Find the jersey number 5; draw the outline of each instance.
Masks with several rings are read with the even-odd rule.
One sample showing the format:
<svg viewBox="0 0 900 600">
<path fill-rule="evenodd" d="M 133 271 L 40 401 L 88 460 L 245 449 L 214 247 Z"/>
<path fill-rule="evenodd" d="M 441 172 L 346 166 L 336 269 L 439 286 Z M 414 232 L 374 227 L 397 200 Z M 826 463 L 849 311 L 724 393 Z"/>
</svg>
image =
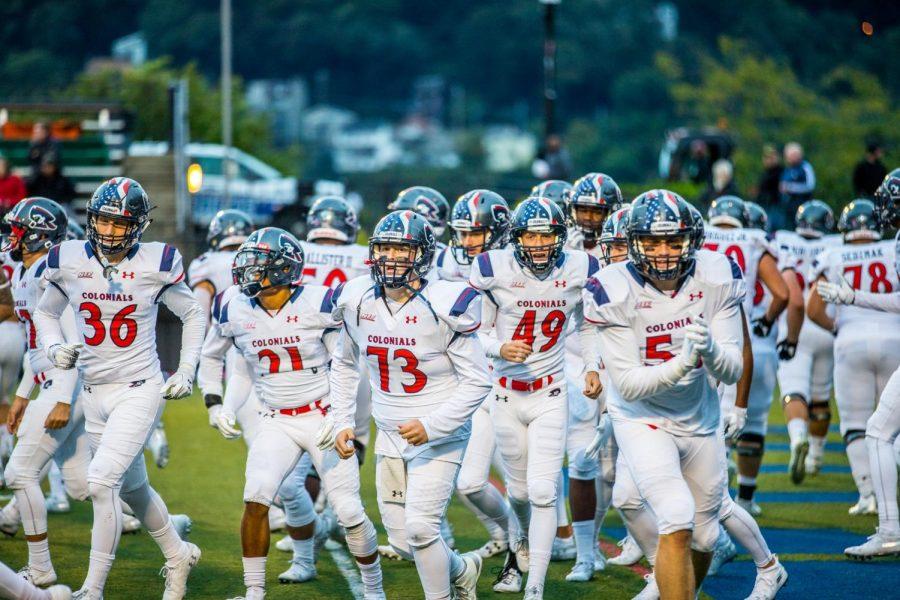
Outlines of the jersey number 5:
<svg viewBox="0 0 900 600">
<path fill-rule="evenodd" d="M 400 371 L 414 376 L 414 381 L 410 384 L 401 384 L 405 393 L 411 394 L 420 392 L 427 383 L 427 375 L 417 368 L 419 363 L 418 359 L 410 350 L 403 348 L 393 350 L 393 359 L 405 361 Z M 390 377 L 388 361 L 390 349 L 385 347 L 373 346 L 368 346 L 366 350 L 367 356 L 376 356 L 380 380 L 380 389 L 385 392 L 390 392 Z"/>
<path fill-rule="evenodd" d="M 112 317 L 109 328 L 110 339 L 117 347 L 127 347 L 133 343 L 137 334 L 137 321 L 127 317 L 136 311 L 138 305 L 132 304 L 124 307 Z M 83 302 L 79 307 L 79 313 L 88 313 L 84 318 L 85 324 L 93 329 L 93 333 L 90 337 L 85 334 L 85 344 L 92 346 L 97 346 L 103 343 L 106 337 L 107 331 L 103 321 L 102 311 L 97 304 L 90 302 Z"/>
</svg>

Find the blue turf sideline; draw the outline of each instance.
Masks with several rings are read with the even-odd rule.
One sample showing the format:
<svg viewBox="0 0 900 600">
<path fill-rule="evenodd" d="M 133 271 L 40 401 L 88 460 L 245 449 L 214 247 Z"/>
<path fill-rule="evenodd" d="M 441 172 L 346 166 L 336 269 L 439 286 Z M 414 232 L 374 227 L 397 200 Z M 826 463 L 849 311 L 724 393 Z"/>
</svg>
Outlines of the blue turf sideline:
<svg viewBox="0 0 900 600">
<path fill-rule="evenodd" d="M 789 443 L 784 443 L 780 442 L 770 443 L 765 444 L 765 450 L 776 451 L 790 451 L 790 447 Z M 843 443 L 837 442 L 826 442 L 825 447 L 826 452 L 844 453 L 845 449 Z"/>
<path fill-rule="evenodd" d="M 782 434 L 787 434 L 787 429 L 786 425 L 768 425 L 767 431 L 771 433 Z M 829 433 L 840 433 L 840 429 L 839 424 L 831 424 L 829 428 Z"/>
<path fill-rule="evenodd" d="M 765 464 L 761 466 L 760 473 L 788 473 L 788 466 L 785 464 Z M 851 471 L 849 465 L 822 465 L 820 473 L 850 473 Z"/>
<path fill-rule="evenodd" d="M 781 491 L 757 491 L 754 495 L 754 499 L 759 503 L 770 502 L 793 503 L 819 503 L 823 502 L 844 503 L 851 505 L 857 502 L 859 498 L 858 492 L 802 491 L 791 492 Z"/>
</svg>

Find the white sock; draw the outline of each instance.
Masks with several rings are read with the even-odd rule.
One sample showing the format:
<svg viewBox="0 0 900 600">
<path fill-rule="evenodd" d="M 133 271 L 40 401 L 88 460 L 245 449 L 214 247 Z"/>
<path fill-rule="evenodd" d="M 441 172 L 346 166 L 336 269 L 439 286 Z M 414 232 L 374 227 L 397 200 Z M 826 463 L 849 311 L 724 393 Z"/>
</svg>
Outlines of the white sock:
<svg viewBox="0 0 900 600">
<path fill-rule="evenodd" d="M 595 557 L 596 537 L 595 521 L 593 519 L 584 521 L 575 521 L 572 525 L 574 533 L 576 549 L 576 562 L 586 562 L 593 563 Z"/>
<path fill-rule="evenodd" d="M 47 514 L 44 496 L 39 484 L 35 483 L 26 486 L 20 489 L 14 490 L 14 496 L 16 499 L 15 507 L 22 507 L 18 512 L 25 535 L 39 535 L 47 532 Z"/>
<path fill-rule="evenodd" d="M 492 540 L 506 541 L 508 534 L 508 505 L 500 492 L 493 485 L 489 484 L 484 488 L 467 495 L 460 495 L 464 502 L 469 502 L 475 509 L 475 513 L 488 531 Z"/>
<path fill-rule="evenodd" d="M 526 588 L 534 585 L 543 586 L 550 560 L 553 542 L 557 530 L 556 508 L 552 506 L 531 506 L 531 521 L 528 535 L 529 545 L 529 570 Z"/>
<path fill-rule="evenodd" d="M 244 576 L 244 583 L 247 588 L 256 587 L 265 588 L 266 556 L 263 557 L 242 557 Z"/>
<path fill-rule="evenodd" d="M 874 489 L 871 476 L 871 470 L 869 462 L 869 454 L 867 446 L 863 438 L 857 438 L 846 446 L 846 452 L 850 464 L 852 475 L 861 496 L 868 496 L 874 493 Z"/>
<path fill-rule="evenodd" d="M 91 590 L 92 593 L 98 597 L 102 597 L 104 586 L 115 559 L 114 555 L 91 550 L 89 556 L 89 567 L 87 576 L 82 587 Z"/>
<path fill-rule="evenodd" d="M 757 567 L 761 567 L 769 562 L 772 557 L 771 553 L 757 523 L 749 513 L 735 502 L 731 513 L 722 523 L 727 532 L 744 547 L 748 550 Z"/>
<path fill-rule="evenodd" d="M 314 560 L 314 540 L 312 536 L 311 538 L 300 540 L 292 538 L 293 554 L 293 558 L 294 562 L 309 564 L 313 564 Z"/>
<path fill-rule="evenodd" d="M 810 455 L 817 458 L 824 456 L 826 440 L 826 437 L 822 437 L 810 435 L 809 438 L 810 445 L 809 452 Z"/>
<path fill-rule="evenodd" d="M 29 566 L 41 571 L 47 572 L 53 568 L 50 555 L 48 538 L 43 540 L 35 542 L 27 542 L 29 555 L 28 562 Z"/>
<path fill-rule="evenodd" d="M 121 536 L 122 520 L 122 510 L 117 489 L 112 488 L 95 483 L 89 483 L 93 509 L 93 523 L 91 533 L 91 547 L 88 573 L 84 585 L 93 591 L 94 595 L 101 596 L 115 557 L 115 553 Z"/>
<path fill-rule="evenodd" d="M 532 509 L 530 503 L 526 500 L 520 501 L 510 497 L 509 502 L 513 512 L 516 517 L 519 535 L 526 537 L 529 537 L 529 529 L 531 522 Z M 554 512 L 554 520 L 556 518 Z"/>
<path fill-rule="evenodd" d="M 383 593 L 383 578 L 380 563 L 380 558 L 376 556 L 375 562 L 368 564 L 357 563 L 359 568 L 366 595 L 374 595 Z"/>
<path fill-rule="evenodd" d="M 0 597 L 7 598 L 14 598 L 18 600 L 52 600 L 48 591 L 37 588 L 0 561 Z"/>
<path fill-rule="evenodd" d="M 897 485 L 897 467 L 894 456 L 892 443 L 867 436 L 866 443 L 868 451 L 871 473 L 872 485 L 877 501 L 879 521 L 879 528 L 888 533 L 896 535 L 900 533 L 900 514 L 898 514 Z"/>
<path fill-rule="evenodd" d="M 788 421 L 787 427 L 790 443 L 793 444 L 803 439 L 808 439 L 808 423 L 805 419 L 799 418 L 794 418 Z"/>
<path fill-rule="evenodd" d="M 154 539 L 168 562 L 174 562 L 183 557 L 185 552 L 186 546 L 185 542 L 179 537 L 170 519 L 162 529 L 155 531 L 149 531 L 149 533 Z"/>
</svg>

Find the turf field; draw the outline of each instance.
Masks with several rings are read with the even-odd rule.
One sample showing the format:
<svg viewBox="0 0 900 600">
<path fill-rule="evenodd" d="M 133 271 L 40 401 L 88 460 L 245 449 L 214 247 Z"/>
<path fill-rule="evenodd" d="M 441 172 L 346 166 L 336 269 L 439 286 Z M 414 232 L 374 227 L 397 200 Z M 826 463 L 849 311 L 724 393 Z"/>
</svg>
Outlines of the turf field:
<svg viewBox="0 0 900 600">
<path fill-rule="evenodd" d="M 876 517 L 849 517 L 846 510 L 857 498 L 836 428 L 830 433 L 825 472 L 795 487 L 786 475 L 787 439 L 778 406 L 772 406 L 770 446 L 759 482 L 759 500 L 765 512 L 760 520 L 773 551 L 778 552 L 790 574 L 789 584 L 778 598 L 900 598 L 900 560 L 885 560 L 862 564 L 848 562 L 842 555 L 843 547 L 860 542 L 875 529 Z M 195 396 L 191 400 L 170 402 L 164 418 L 172 452 L 168 468 L 161 470 L 149 465 L 150 479 L 166 500 L 172 512 L 188 512 L 195 523 L 190 538 L 203 550 L 203 558 L 191 577 L 188 598 L 221 599 L 243 594 L 238 526 L 242 509 L 241 502 L 245 448 L 243 441 L 228 442 L 208 426 L 204 406 Z M 106 600 L 160 598 L 164 580 L 157 574 L 164 561 L 147 533 L 123 537 L 107 588 Z M 83 579 L 87 565 L 92 514 L 88 503 L 78 503 L 68 515 L 50 515 L 51 550 L 60 581 L 77 587 Z M 267 598 L 352 598 L 351 588 L 335 561 L 347 556 L 338 549 L 336 557 L 325 551 L 320 558 L 318 580 L 300 585 L 279 585 L 275 577 L 286 567 L 289 556 L 274 549 L 275 535 L 268 565 Z M 563 581 L 571 563 L 551 563 L 545 597 L 556 599 L 599 597 L 614 599 L 631 597 L 644 586 L 637 569 L 610 567 L 587 584 L 573 584 Z M 755 568 L 744 553 L 707 582 L 703 590 L 712 598 L 745 598 L 752 588 Z M 385 561 L 385 588 L 390 599 L 422 598 L 415 568 L 410 564 Z M 476 548 L 487 539 L 480 523 L 455 500 L 449 512 L 458 545 L 463 551 Z M 16 569 L 27 561 L 26 547 L 21 532 L 14 539 L 0 538 L 0 559 Z M 368 459 L 363 469 L 363 495 L 369 514 L 378 525 L 373 478 L 373 461 Z M 479 589 L 480 596 L 504 597 L 491 591 L 491 583 L 502 562 L 497 558 L 486 562 Z M 613 542 L 623 533 L 619 519 L 612 513 L 603 532 Z"/>
</svg>

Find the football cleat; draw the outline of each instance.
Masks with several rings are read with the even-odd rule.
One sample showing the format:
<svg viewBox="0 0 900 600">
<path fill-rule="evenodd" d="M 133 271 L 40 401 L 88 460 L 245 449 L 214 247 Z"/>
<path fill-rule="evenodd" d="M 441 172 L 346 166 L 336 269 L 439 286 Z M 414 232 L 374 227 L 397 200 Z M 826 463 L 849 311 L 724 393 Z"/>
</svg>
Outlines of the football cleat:
<svg viewBox="0 0 900 600">
<path fill-rule="evenodd" d="M 54 513 L 59 514 L 71 512 L 71 506 L 68 497 L 64 495 L 58 495 L 50 494 L 45 499 L 45 506 L 48 513 Z"/>
<path fill-rule="evenodd" d="M 873 493 L 865 496 L 861 496 L 856 504 L 849 508 L 848 514 L 853 516 L 868 515 L 877 515 L 877 502 Z"/>
<path fill-rule="evenodd" d="M 291 561 L 290 566 L 287 571 L 279 574 L 278 579 L 279 583 L 288 584 L 301 583 L 309 581 L 317 577 L 317 570 L 315 564 L 310 562 L 300 561 L 295 558 Z"/>
<path fill-rule="evenodd" d="M 575 559 L 577 553 L 573 536 L 566 538 L 554 538 L 551 554 L 551 561 L 565 561 Z"/>
<path fill-rule="evenodd" d="M 93 594 L 91 590 L 84 588 L 76 591 L 71 596 L 72 600 L 103 600 L 102 594 L 100 596 Z"/>
<path fill-rule="evenodd" d="M 543 593 L 544 585 L 532 585 L 527 588 L 523 597 L 523 600 L 543 600 Z"/>
<path fill-rule="evenodd" d="M 723 565 L 733 560 L 737 555 L 737 550 L 735 545 L 728 534 L 721 528 L 719 537 L 713 550 L 713 555 L 707 573 L 708 576 L 714 576 Z"/>
<path fill-rule="evenodd" d="M 184 514 L 175 514 L 170 516 L 173 526 L 181 539 L 186 540 L 192 529 L 192 521 L 188 515 Z"/>
<path fill-rule="evenodd" d="M 12 499 L 0 512 L 0 532 L 11 537 L 15 536 L 19 528 L 21 521 L 20 514 L 16 506 L 16 502 Z"/>
<path fill-rule="evenodd" d="M 900 532 L 894 533 L 890 533 L 877 529 L 875 534 L 868 537 L 866 542 L 860 545 L 849 547 L 844 550 L 844 554 L 850 558 L 860 560 L 868 560 L 876 557 L 895 556 L 900 556 Z"/>
<path fill-rule="evenodd" d="M 734 501 L 743 508 L 750 514 L 754 517 L 759 517 L 762 513 L 762 508 L 756 502 L 751 499 L 745 499 L 739 498 Z"/>
<path fill-rule="evenodd" d="M 123 513 L 121 532 L 124 534 L 133 534 L 139 532 L 142 526 L 140 520 L 135 516 Z"/>
<path fill-rule="evenodd" d="M 513 542 L 512 550 L 515 555 L 518 569 L 523 573 L 527 573 L 529 569 L 529 556 L 528 541 L 527 537 L 521 537 Z"/>
<path fill-rule="evenodd" d="M 477 582 L 481 572 L 483 564 L 481 556 L 476 552 L 468 552 L 460 555 L 465 564 L 465 568 L 452 582 L 455 598 L 459 600 L 475 600 L 477 597 Z"/>
<path fill-rule="evenodd" d="M 186 594 L 187 588 L 187 580 L 191 570 L 199 561 L 201 557 L 201 551 L 198 546 L 189 542 L 185 542 L 187 551 L 184 557 L 172 564 L 167 561 L 161 569 L 159 574 L 165 578 L 165 588 L 163 596 L 163 600 L 182 600 Z"/>
<path fill-rule="evenodd" d="M 646 583 L 645 587 L 632 600 L 660 600 L 660 592 L 653 573 L 652 572 L 643 576 L 644 580 Z"/>
<path fill-rule="evenodd" d="M 591 580 L 595 571 L 593 562 L 583 562 L 576 562 L 572 569 L 565 577 L 566 581 L 573 582 L 586 582 Z"/>
<path fill-rule="evenodd" d="M 161 469 L 167 466 L 169 459 L 169 446 L 164 428 L 161 421 L 153 431 L 148 442 L 147 446 L 151 453 L 157 467 Z"/>
<path fill-rule="evenodd" d="M 39 587 L 44 587 L 55 584 L 57 581 L 57 576 L 52 566 L 48 571 L 39 570 L 29 565 L 22 568 L 18 571 L 19 575 L 32 584 Z"/>
<path fill-rule="evenodd" d="M 378 551 L 379 555 L 386 559 L 400 561 L 404 560 L 402 556 L 397 552 L 394 549 L 390 544 L 385 545 L 378 545 Z"/>
<path fill-rule="evenodd" d="M 484 559 L 486 559 L 505 552 L 508 550 L 509 546 L 507 540 L 497 540 L 491 539 L 475 551 Z"/>
<path fill-rule="evenodd" d="M 761 570 L 758 570 L 753 590 L 746 600 L 773 600 L 776 596 L 778 591 L 787 584 L 788 574 L 776 557 L 775 562 L 772 566 Z"/>
<path fill-rule="evenodd" d="M 812 476 L 818 475 L 821 469 L 823 462 L 823 455 L 815 455 L 810 451 L 805 460 L 804 466 L 807 475 Z"/>
<path fill-rule="evenodd" d="M 619 566 L 630 566 L 640 561 L 643 556 L 643 552 L 633 538 L 629 535 L 617 542 L 617 544 L 622 550 L 620 554 L 607 560 L 607 564 Z"/>
<path fill-rule="evenodd" d="M 790 450 L 789 471 L 791 480 L 795 485 L 799 485 L 805 477 L 806 473 L 806 460 L 809 450 L 809 444 L 808 440 L 805 436 L 795 442 L 791 442 Z"/>
<path fill-rule="evenodd" d="M 284 535 L 276 544 L 276 549 L 283 552 L 293 552 L 293 543 L 292 538 L 288 535 Z"/>
<path fill-rule="evenodd" d="M 596 572 L 605 570 L 606 566 L 607 559 L 602 549 L 599 544 L 598 544 L 594 552 L 593 570 Z"/>
<path fill-rule="evenodd" d="M 514 552 L 508 551 L 504 566 L 498 575 L 493 586 L 494 591 L 500 593 L 521 593 L 523 576 L 517 565 L 517 559 Z"/>
<path fill-rule="evenodd" d="M 49 594 L 50 600 L 70 600 L 73 598 L 73 594 L 70 588 L 64 585 L 54 585 L 44 590 Z"/>
</svg>

